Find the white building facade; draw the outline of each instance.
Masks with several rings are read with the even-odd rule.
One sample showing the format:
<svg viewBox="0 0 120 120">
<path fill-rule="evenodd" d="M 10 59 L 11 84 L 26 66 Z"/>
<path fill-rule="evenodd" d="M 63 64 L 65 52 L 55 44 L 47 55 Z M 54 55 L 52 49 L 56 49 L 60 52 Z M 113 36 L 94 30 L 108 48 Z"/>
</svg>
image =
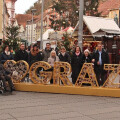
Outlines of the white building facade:
<svg viewBox="0 0 120 120">
<path fill-rule="evenodd" d="M 26 29 L 25 34 L 27 41 L 29 45 L 32 43 L 33 43 L 37 42 L 36 33 L 36 23 L 33 23 L 33 25 L 30 21 L 30 23 L 26 24 Z"/>
</svg>

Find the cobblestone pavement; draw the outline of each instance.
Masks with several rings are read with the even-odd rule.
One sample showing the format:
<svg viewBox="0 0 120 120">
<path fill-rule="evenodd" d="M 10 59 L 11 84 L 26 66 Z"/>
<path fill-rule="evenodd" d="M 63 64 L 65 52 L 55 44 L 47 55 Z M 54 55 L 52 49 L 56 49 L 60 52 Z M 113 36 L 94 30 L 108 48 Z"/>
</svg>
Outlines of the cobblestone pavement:
<svg viewBox="0 0 120 120">
<path fill-rule="evenodd" d="M 101 97 L 91 96 L 72 95 L 58 94 L 39 93 L 29 92 L 15 92 L 15 95 L 4 96 L 0 95 L 0 120 L 120 120 L 120 98 Z"/>
</svg>

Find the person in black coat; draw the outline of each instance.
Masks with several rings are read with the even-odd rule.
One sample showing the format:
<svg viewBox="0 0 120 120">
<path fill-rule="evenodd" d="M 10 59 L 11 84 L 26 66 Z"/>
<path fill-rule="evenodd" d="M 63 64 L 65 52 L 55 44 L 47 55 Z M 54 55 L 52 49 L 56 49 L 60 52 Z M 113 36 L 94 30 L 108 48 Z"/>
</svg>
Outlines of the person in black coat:
<svg viewBox="0 0 120 120">
<path fill-rule="evenodd" d="M 1 53 L 0 58 L 1 63 L 3 64 L 8 60 L 13 60 L 13 55 L 9 50 L 9 46 L 5 46 L 4 49 L 5 50 Z"/>
<path fill-rule="evenodd" d="M 87 48 L 84 52 L 84 55 L 82 57 L 82 65 L 84 65 L 84 63 L 91 63 L 92 61 L 91 54 L 90 56 L 90 52 Z M 86 86 L 90 86 L 90 84 L 88 83 L 83 83 L 82 85 Z M 85 78 L 89 78 L 88 73 L 85 75 Z"/>
<path fill-rule="evenodd" d="M 93 54 L 93 60 L 92 60 L 94 63 L 94 68 L 96 75 L 99 86 L 103 85 L 107 77 L 107 73 L 104 69 L 104 64 L 109 64 L 109 56 L 107 52 L 103 49 L 102 50 L 102 45 L 100 42 L 98 45 L 98 50 L 96 50 Z"/>
<path fill-rule="evenodd" d="M 87 48 L 84 52 L 84 55 L 82 57 L 82 64 L 87 63 L 91 63 L 92 59 L 90 53 L 90 52 Z"/>
<path fill-rule="evenodd" d="M 28 56 L 28 62 L 30 67 L 33 63 L 40 61 L 44 60 L 43 59 L 42 51 L 41 53 L 39 50 L 39 48 L 36 43 L 35 45 L 34 43 L 33 47 L 32 47 L 30 52 Z"/>
<path fill-rule="evenodd" d="M 12 93 L 13 89 L 14 91 L 14 86 L 11 79 L 10 74 L 11 76 L 11 72 L 5 69 L 3 65 L 3 63 L 2 65 L 0 61 L 0 80 L 2 80 L 4 89 L 4 93 L 9 92 Z M 9 86 L 10 90 L 9 91 L 7 90 L 7 86 L 6 81 L 8 81 Z"/>
<path fill-rule="evenodd" d="M 59 61 L 64 62 L 68 62 L 70 65 L 70 55 L 66 52 L 66 48 L 65 47 L 61 47 L 61 51 L 58 55 L 59 59 Z M 64 68 L 61 68 L 60 71 L 63 72 L 64 72 Z M 63 84 L 62 80 L 61 83 Z"/>
<path fill-rule="evenodd" d="M 20 45 L 20 50 L 19 50 L 15 53 L 14 60 L 17 61 L 23 60 L 27 62 L 28 62 L 28 54 L 26 50 L 25 49 L 25 45 L 23 44 Z"/>
<path fill-rule="evenodd" d="M 70 63 L 70 56 L 66 51 L 65 47 L 61 47 L 61 51 L 58 55 L 60 61 L 62 62 L 66 62 Z"/>
<path fill-rule="evenodd" d="M 71 60 L 72 72 L 72 80 L 73 84 L 75 84 L 77 79 L 82 67 L 82 55 L 81 50 L 79 46 L 78 45 L 75 49 L 75 51 L 72 56 Z"/>
</svg>

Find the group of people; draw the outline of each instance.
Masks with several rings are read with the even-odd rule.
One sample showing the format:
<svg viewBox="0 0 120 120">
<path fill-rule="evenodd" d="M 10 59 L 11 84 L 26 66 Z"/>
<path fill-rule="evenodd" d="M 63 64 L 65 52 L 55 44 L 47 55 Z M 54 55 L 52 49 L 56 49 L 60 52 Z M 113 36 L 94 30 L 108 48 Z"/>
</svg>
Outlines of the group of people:
<svg viewBox="0 0 120 120">
<path fill-rule="evenodd" d="M 103 85 L 106 79 L 106 75 L 107 75 L 106 71 L 104 69 L 104 64 L 109 64 L 109 57 L 107 52 L 102 48 L 102 43 L 98 44 L 97 49 L 91 54 L 89 50 L 87 48 L 82 54 L 81 49 L 79 46 L 76 46 L 71 56 L 66 50 L 64 46 L 62 47 L 61 47 L 60 51 L 56 53 L 56 51 L 55 50 L 51 48 L 51 44 L 50 43 L 46 43 L 46 47 L 45 49 L 41 51 L 36 43 L 31 48 L 29 52 L 25 50 L 25 45 L 23 44 L 20 45 L 20 49 L 16 52 L 14 56 L 10 53 L 9 46 L 6 46 L 0 56 L 0 60 L 1 64 L 3 64 L 8 60 L 14 60 L 16 61 L 23 60 L 27 62 L 28 62 L 29 66 L 30 66 L 34 63 L 38 61 L 43 61 L 48 62 L 51 66 L 53 71 L 54 66 L 54 62 L 56 61 L 67 62 L 70 64 L 71 64 L 72 70 L 72 76 L 71 74 L 73 84 L 75 84 L 76 81 L 83 65 L 85 63 L 92 63 L 94 64 L 94 68 L 97 79 L 99 86 Z M 13 88 L 13 84 L 10 82 L 9 83 L 11 87 L 11 92 Z M 10 78 L 9 79 L 4 77 L 5 78 L 0 78 L 1 79 L 5 79 L 6 81 L 10 81 Z M 0 70 L 1 71 L 1 68 Z M 1 72 L 0 73 L 1 75 Z"/>
</svg>

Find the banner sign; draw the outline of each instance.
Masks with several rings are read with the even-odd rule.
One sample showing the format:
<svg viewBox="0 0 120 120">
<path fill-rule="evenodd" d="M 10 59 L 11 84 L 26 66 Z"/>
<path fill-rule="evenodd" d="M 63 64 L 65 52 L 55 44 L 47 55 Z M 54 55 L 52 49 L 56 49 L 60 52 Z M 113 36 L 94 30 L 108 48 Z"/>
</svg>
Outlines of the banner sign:
<svg viewBox="0 0 120 120">
<path fill-rule="evenodd" d="M 50 84 L 50 80 L 53 79 L 53 84 L 56 85 L 73 86 L 73 85 L 69 79 L 69 77 L 71 73 L 71 66 L 69 63 L 63 62 L 55 62 L 54 67 L 55 68 L 51 68 L 51 66 L 46 62 L 41 61 L 37 62 L 36 62 L 29 68 L 29 67 L 28 63 L 24 61 L 20 61 L 16 62 L 12 60 L 10 60 L 5 62 L 4 67 L 12 72 L 13 72 L 12 77 L 13 82 L 16 83 L 20 83 L 26 76 L 29 72 L 29 76 L 33 83 L 33 84 L 37 84 L 46 85 Z M 75 86 L 80 86 L 81 88 L 84 83 L 87 84 L 87 83 L 91 85 L 93 87 L 99 87 L 96 77 L 95 73 L 94 72 L 94 68 L 92 63 L 85 63 L 82 68 L 77 79 Z M 109 74 L 107 79 L 102 87 L 107 88 L 120 88 L 120 64 L 105 64 L 104 66 L 104 70 L 109 71 L 107 72 L 111 74 Z"/>
</svg>

